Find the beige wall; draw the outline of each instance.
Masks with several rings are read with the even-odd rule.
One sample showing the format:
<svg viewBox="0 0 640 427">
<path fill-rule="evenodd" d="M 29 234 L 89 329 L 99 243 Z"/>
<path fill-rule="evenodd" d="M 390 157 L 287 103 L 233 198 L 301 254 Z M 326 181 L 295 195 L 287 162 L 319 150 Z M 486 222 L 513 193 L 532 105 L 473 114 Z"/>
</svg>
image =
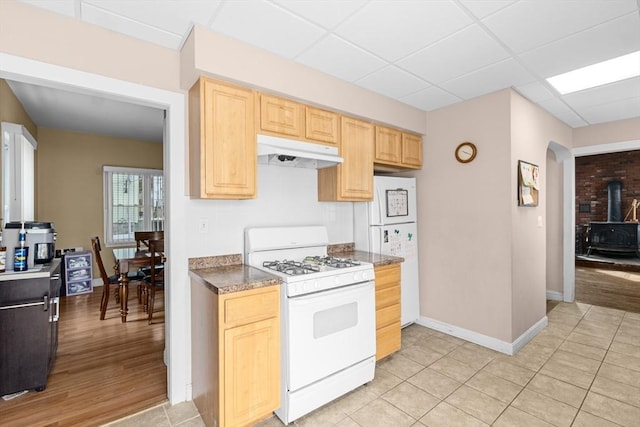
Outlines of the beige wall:
<svg viewBox="0 0 640 427">
<path fill-rule="evenodd" d="M 573 129 L 573 148 L 629 141 L 640 140 L 640 117 L 631 119 L 623 120 L 588 126 Z"/>
<path fill-rule="evenodd" d="M 103 192 L 102 165 L 163 169 L 163 145 L 157 143 L 102 136 L 48 128 L 38 128 L 39 143 L 36 155 L 38 159 L 36 175 L 36 186 L 39 190 L 36 216 L 37 220 L 54 222 L 57 234 L 56 249 L 62 249 L 82 246 L 87 250 L 91 250 L 90 239 L 94 236 L 99 236 L 104 243 L 103 226 Z M 113 263 L 112 256 L 103 244 L 103 260 L 108 273 Z M 100 276 L 94 264 L 94 277 Z"/>
<path fill-rule="evenodd" d="M 509 342 L 511 337 L 511 268 L 511 230 L 508 226 L 511 220 L 510 149 L 510 92 L 505 90 L 427 113 L 428 130 L 425 140 L 423 169 L 415 174 L 418 188 L 420 280 L 420 315 Z M 454 148 L 463 141 L 471 141 L 478 147 L 477 159 L 468 164 L 458 163 L 454 157 Z"/>
<path fill-rule="evenodd" d="M 38 60 L 44 62 L 133 82 L 142 82 L 146 85 L 169 90 L 179 90 L 179 52 L 120 34 L 61 15 L 10 0 L 0 0 L 0 51 L 10 54 Z"/>
<path fill-rule="evenodd" d="M 511 222 L 512 234 L 511 246 L 512 254 L 512 336 L 510 342 L 516 339 L 546 316 L 546 234 L 545 229 L 547 222 L 547 172 L 546 168 L 547 150 L 550 142 L 554 142 L 567 148 L 571 147 L 571 128 L 515 92 L 511 90 L 511 186 L 510 195 L 507 199 L 513 213 Z M 538 207 L 519 207 L 516 202 L 517 186 L 517 165 L 519 159 L 540 166 L 540 198 Z"/>
</svg>

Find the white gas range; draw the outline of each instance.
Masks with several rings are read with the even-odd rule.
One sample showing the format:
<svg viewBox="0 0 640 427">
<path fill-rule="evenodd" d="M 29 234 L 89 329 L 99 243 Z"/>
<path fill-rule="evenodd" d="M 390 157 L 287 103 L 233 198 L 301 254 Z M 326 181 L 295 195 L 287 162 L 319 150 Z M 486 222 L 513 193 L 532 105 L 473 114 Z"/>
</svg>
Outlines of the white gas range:
<svg viewBox="0 0 640 427">
<path fill-rule="evenodd" d="M 282 330 L 282 363 L 281 406 L 275 413 L 285 424 L 289 423 L 365 383 L 373 380 L 375 369 L 375 297 L 373 264 L 327 256 L 328 236 L 326 228 L 321 226 L 301 227 L 278 227 L 250 228 L 245 231 L 245 260 L 247 264 L 279 276 L 283 281 L 281 326 Z"/>
</svg>

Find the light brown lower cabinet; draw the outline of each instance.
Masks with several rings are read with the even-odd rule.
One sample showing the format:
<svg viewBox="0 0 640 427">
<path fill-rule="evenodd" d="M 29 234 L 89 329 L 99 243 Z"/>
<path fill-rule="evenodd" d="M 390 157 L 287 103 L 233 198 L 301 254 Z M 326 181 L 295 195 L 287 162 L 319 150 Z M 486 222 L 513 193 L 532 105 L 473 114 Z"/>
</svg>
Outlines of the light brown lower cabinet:
<svg viewBox="0 0 640 427">
<path fill-rule="evenodd" d="M 273 286 L 219 295 L 204 284 L 192 279 L 191 285 L 192 291 L 192 384 L 193 400 L 200 413 L 205 424 L 210 427 L 232 427 L 249 426 L 271 415 L 280 405 L 280 286 Z"/>
<path fill-rule="evenodd" d="M 383 266 L 375 267 L 376 312 L 376 360 L 379 360 L 401 349 L 401 268 L 400 264 L 392 264 Z"/>
</svg>

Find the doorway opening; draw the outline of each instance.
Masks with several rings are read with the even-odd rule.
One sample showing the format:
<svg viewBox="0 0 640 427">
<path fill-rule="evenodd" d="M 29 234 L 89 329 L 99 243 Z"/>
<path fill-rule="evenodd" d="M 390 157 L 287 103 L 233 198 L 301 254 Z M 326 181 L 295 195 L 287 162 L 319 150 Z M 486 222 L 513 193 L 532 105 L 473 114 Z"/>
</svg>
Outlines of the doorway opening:
<svg viewBox="0 0 640 427">
<path fill-rule="evenodd" d="M 167 396 L 172 404 L 191 399 L 190 390 L 190 354 L 188 306 L 189 298 L 188 286 L 181 286 L 187 276 L 187 255 L 185 234 L 181 228 L 185 221 L 184 199 L 180 197 L 184 194 L 185 182 L 184 170 L 186 162 L 184 147 L 185 126 L 186 122 L 184 94 L 150 87 L 6 54 L 0 52 L 0 78 L 66 90 L 143 105 L 166 110 L 166 117 L 163 155 L 166 207 L 165 231 L 167 263 L 165 271 L 169 281 L 177 286 L 167 288 L 165 295 L 165 348 L 164 357 L 167 368 Z M 172 169 L 176 172 L 171 174 Z"/>
</svg>

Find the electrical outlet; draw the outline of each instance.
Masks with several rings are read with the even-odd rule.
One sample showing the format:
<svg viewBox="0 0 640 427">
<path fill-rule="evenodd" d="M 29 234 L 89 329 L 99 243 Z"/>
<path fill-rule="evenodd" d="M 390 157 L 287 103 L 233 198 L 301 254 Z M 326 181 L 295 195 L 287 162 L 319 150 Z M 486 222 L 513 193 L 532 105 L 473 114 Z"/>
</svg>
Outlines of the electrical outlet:
<svg viewBox="0 0 640 427">
<path fill-rule="evenodd" d="M 199 220 L 199 224 L 198 228 L 200 233 L 203 234 L 207 234 L 208 232 L 209 222 L 207 218 L 202 218 Z"/>
</svg>

